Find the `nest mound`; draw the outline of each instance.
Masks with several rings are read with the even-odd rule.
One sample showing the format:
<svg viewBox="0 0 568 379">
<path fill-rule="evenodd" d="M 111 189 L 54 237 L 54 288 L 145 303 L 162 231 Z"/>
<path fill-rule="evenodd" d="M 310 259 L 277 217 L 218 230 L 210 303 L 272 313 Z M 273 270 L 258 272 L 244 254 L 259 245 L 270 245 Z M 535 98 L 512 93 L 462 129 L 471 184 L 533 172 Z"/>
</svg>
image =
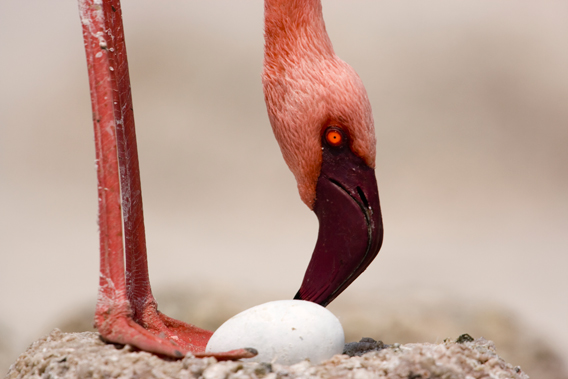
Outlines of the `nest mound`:
<svg viewBox="0 0 568 379">
<path fill-rule="evenodd" d="M 338 355 L 316 366 L 307 361 L 289 366 L 265 363 L 241 362 L 218 362 L 213 358 L 198 359 L 190 355 L 180 360 L 173 360 L 136 350 L 130 346 L 105 344 L 96 332 L 64 333 L 56 329 L 48 335 L 32 344 L 28 350 L 21 355 L 9 370 L 6 379 L 30 378 L 128 378 L 151 379 L 177 378 L 184 379 L 196 378 L 215 379 L 233 378 L 237 379 L 258 378 L 274 379 L 285 378 L 331 378 L 335 377 L 363 379 L 368 378 L 411 379 L 432 378 L 457 379 L 505 378 L 528 379 L 527 375 L 519 368 L 507 363 L 496 354 L 494 344 L 482 338 L 474 339 L 462 336 L 456 341 L 446 341 L 440 344 L 420 343 L 386 345 L 361 355 Z"/>
</svg>

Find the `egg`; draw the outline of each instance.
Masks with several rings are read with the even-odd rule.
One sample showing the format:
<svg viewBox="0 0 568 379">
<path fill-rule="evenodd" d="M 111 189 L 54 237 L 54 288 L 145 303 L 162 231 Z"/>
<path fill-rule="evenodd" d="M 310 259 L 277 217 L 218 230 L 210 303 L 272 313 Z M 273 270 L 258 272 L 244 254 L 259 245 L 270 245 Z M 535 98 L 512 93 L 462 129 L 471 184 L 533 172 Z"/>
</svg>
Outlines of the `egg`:
<svg viewBox="0 0 568 379">
<path fill-rule="evenodd" d="M 345 339 L 343 329 L 340 322 L 330 311 L 319 305 L 311 302 L 299 300 L 280 300 L 266 303 L 250 308 L 234 316 L 219 327 L 212 336 L 207 345 L 206 352 L 219 352 L 248 347 L 255 348 L 258 352 L 257 356 L 247 360 L 259 362 L 267 362 L 291 365 L 308 359 L 313 363 L 319 363 L 343 352 Z"/>
</svg>

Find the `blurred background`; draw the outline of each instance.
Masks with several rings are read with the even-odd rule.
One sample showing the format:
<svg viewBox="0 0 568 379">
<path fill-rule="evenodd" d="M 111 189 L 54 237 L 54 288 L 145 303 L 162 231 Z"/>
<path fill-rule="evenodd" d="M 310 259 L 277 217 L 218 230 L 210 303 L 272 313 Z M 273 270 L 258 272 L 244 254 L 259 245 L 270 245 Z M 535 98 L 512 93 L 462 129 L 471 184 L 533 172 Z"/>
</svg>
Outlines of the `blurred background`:
<svg viewBox="0 0 568 379">
<path fill-rule="evenodd" d="M 466 333 L 496 341 L 497 352 L 533 377 L 566 378 L 568 347 L 568 2 L 524 2 L 479 0 L 414 2 L 402 1 L 323 0 L 325 20 L 337 54 L 353 66 L 363 79 L 373 106 L 377 139 L 377 174 L 385 226 L 385 243 L 373 265 L 329 307 L 342 321 L 350 340 L 368 337 L 392 342 L 439 342 Z M 299 287 L 317 237 L 317 219 L 300 200 L 293 177 L 284 164 L 267 119 L 260 80 L 263 55 L 263 2 L 259 0 L 178 1 L 122 0 L 139 147 L 151 278 L 161 310 L 210 329 L 237 312 L 265 301 L 292 297 Z M 89 330 L 98 284 L 97 194 L 88 80 L 77 4 L 73 1 L 5 0 L 0 3 L 0 368 L 2 373 L 29 344 L 56 327 L 68 330 Z"/>
</svg>

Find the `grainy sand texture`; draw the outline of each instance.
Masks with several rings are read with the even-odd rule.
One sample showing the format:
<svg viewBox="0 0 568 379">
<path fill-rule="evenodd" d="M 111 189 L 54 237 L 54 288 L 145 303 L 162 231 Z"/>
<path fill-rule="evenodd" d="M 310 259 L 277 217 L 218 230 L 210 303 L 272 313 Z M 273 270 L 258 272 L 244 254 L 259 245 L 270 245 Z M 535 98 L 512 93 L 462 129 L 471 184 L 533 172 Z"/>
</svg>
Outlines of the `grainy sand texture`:
<svg viewBox="0 0 568 379">
<path fill-rule="evenodd" d="M 507 363 L 496 354 L 493 343 L 481 338 L 473 341 L 458 343 L 450 341 L 439 344 L 414 344 L 398 345 L 359 356 L 338 355 L 318 365 L 313 365 L 306 361 L 290 366 L 264 363 L 240 362 L 218 362 L 213 358 L 197 359 L 191 356 L 175 361 L 161 359 L 149 353 L 133 351 L 129 346 L 121 347 L 103 343 L 98 334 L 89 332 L 69 334 L 54 330 L 51 334 L 34 343 L 17 361 L 10 369 L 6 379 L 49 378 L 73 379 L 78 378 L 143 378 L 147 379 L 178 378 L 182 379 L 193 378 L 215 379 L 236 378 L 244 379 L 271 378 L 326 378 L 335 377 L 360 379 L 373 378 L 403 379 L 412 378 L 443 378 L 447 379 L 486 378 L 529 379 L 520 368 Z"/>
</svg>

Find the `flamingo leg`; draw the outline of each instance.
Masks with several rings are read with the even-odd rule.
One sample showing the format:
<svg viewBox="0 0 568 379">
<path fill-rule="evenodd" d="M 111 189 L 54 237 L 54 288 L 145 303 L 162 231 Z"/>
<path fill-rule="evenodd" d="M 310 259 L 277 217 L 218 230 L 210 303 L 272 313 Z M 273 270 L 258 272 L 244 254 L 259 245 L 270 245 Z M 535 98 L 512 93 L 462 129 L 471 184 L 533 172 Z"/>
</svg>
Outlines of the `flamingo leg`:
<svg viewBox="0 0 568 379">
<path fill-rule="evenodd" d="M 256 355 L 255 349 L 240 349 L 222 353 L 205 353 L 205 348 L 212 332 L 197 327 L 168 317 L 159 312 L 150 287 L 148 271 L 139 168 L 127 58 L 119 0 L 78 0 L 88 66 L 95 136 L 99 207 L 100 251 L 100 283 L 95 318 L 95 324 L 103 338 L 111 342 L 133 345 L 143 350 L 173 357 L 183 357 L 188 351 L 198 357 L 213 356 L 220 360 L 246 358 Z"/>
</svg>

